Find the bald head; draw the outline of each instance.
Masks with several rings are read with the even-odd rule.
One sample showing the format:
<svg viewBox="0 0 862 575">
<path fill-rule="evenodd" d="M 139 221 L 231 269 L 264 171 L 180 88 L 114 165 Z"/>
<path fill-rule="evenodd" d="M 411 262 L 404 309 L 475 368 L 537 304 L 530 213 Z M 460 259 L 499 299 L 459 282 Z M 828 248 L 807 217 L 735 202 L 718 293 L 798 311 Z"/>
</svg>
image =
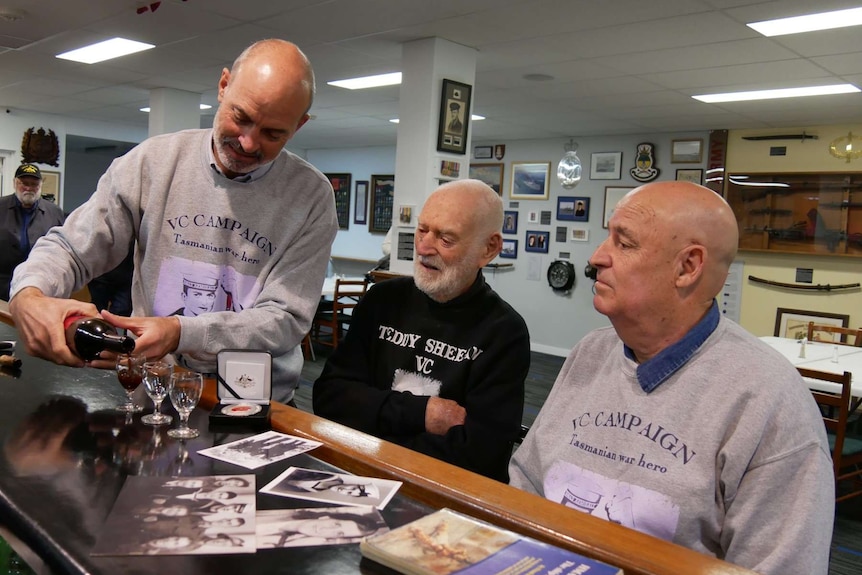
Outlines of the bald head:
<svg viewBox="0 0 862 575">
<path fill-rule="evenodd" d="M 303 113 L 307 113 L 311 107 L 316 89 L 314 73 L 310 62 L 303 52 L 293 43 L 279 39 L 267 39 L 256 42 L 245 49 L 235 60 L 230 71 L 231 75 L 235 76 L 244 68 L 252 69 L 261 80 L 270 81 L 280 78 L 299 84 L 306 93 L 307 105 Z"/>
<path fill-rule="evenodd" d="M 457 206 L 471 221 L 477 237 L 484 237 L 501 232 L 503 220 L 503 205 L 502 198 L 489 186 L 483 182 L 473 179 L 464 179 L 446 183 L 435 190 L 425 202 L 426 208 L 430 202 L 446 202 Z"/>
<path fill-rule="evenodd" d="M 711 299 L 718 293 L 726 278 L 728 270 L 736 255 L 738 246 L 738 226 L 732 210 L 723 198 L 708 188 L 688 182 L 668 181 L 648 184 L 635 189 L 623 198 L 616 209 L 627 206 L 652 214 L 656 227 L 663 235 L 668 249 L 675 252 L 687 246 L 696 245 L 703 246 L 709 256 L 704 263 L 704 276 Z"/>
<path fill-rule="evenodd" d="M 414 241 L 417 256 L 414 260 L 414 280 L 418 288 L 435 301 L 446 302 L 468 291 L 476 280 L 478 271 L 496 257 L 502 247 L 502 236 L 503 206 L 501 198 L 487 185 L 477 180 L 468 179 L 447 183 L 435 190 L 427 199 L 420 214 Z"/>
</svg>

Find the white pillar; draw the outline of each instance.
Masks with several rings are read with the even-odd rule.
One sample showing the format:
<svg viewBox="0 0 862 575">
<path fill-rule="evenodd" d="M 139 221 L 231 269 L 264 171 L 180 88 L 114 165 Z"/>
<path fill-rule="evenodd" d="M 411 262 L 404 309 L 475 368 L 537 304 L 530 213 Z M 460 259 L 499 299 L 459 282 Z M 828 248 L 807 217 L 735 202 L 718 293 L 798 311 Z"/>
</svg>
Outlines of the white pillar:
<svg viewBox="0 0 862 575">
<path fill-rule="evenodd" d="M 151 136 L 193 128 L 200 128 L 200 103 L 201 95 L 197 93 L 167 88 L 157 88 L 150 90 L 149 136 Z"/>
<path fill-rule="evenodd" d="M 409 256 L 403 251 L 399 255 L 398 244 L 399 234 L 411 234 L 415 232 L 417 218 L 426 198 L 440 185 L 440 167 L 443 160 L 460 163 L 460 178 L 467 177 L 471 146 L 471 126 L 469 122 L 464 155 L 437 151 L 437 142 L 443 78 L 469 85 L 475 87 L 476 50 L 438 38 L 427 38 L 406 43 L 402 46 L 402 80 L 399 99 L 399 123 L 397 131 L 395 186 L 393 201 L 393 231 L 390 270 L 397 273 L 412 274 L 412 247 Z M 400 206 L 412 206 L 412 217 L 409 224 L 400 223 Z M 473 109 L 465 111 L 465 118 L 469 118 Z"/>
</svg>

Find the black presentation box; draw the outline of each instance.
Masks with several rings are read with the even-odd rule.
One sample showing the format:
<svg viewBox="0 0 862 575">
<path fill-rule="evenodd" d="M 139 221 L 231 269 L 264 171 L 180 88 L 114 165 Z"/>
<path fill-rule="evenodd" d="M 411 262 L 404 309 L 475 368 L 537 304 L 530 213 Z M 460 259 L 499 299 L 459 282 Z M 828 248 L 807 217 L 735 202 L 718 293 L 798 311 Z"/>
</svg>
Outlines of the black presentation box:
<svg viewBox="0 0 862 575">
<path fill-rule="evenodd" d="M 270 429 L 270 408 L 272 384 L 272 356 L 268 351 L 248 350 L 232 350 L 220 351 L 217 356 L 217 394 L 219 401 L 209 415 L 210 426 L 241 426 L 256 430 Z"/>
</svg>

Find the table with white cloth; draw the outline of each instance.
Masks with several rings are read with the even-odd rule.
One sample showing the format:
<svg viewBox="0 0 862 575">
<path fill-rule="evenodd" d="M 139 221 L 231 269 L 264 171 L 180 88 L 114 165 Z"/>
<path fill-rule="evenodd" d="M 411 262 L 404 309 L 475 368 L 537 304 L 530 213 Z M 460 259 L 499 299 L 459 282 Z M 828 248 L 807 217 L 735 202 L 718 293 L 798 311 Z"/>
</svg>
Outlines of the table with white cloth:
<svg viewBox="0 0 862 575">
<path fill-rule="evenodd" d="M 839 374 L 848 371 L 852 374 L 851 394 L 854 399 L 851 406 L 851 411 L 855 410 L 862 401 L 862 347 L 841 345 L 825 342 L 805 342 L 805 348 L 804 357 L 801 357 L 802 340 L 769 336 L 759 338 L 787 358 L 794 366 L 815 370 Z M 835 383 L 805 378 L 810 389 L 841 394 L 841 386 Z"/>
</svg>

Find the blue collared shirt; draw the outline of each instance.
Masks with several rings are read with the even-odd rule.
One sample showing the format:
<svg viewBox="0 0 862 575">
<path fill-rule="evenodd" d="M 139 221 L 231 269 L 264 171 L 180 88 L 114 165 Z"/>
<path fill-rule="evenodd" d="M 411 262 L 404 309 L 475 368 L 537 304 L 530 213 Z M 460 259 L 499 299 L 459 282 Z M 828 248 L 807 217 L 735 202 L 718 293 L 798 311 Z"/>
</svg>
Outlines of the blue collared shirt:
<svg viewBox="0 0 862 575">
<path fill-rule="evenodd" d="M 687 362 L 718 326 L 720 315 L 717 304 L 714 299 L 712 305 L 708 312 L 683 338 L 660 352 L 655 356 L 638 365 L 636 372 L 639 385 L 646 393 L 650 393 L 671 376 Z M 624 352 L 627 358 L 637 362 L 634 352 L 624 344 Z"/>
</svg>

